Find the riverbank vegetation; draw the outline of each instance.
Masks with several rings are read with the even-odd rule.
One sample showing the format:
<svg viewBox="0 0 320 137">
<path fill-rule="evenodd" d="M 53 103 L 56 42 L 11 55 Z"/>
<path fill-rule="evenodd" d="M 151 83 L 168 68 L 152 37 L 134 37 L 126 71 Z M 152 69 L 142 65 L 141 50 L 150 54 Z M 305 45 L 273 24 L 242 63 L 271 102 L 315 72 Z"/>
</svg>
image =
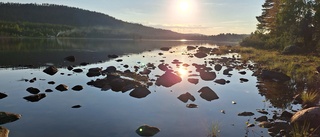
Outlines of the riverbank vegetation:
<svg viewBox="0 0 320 137">
<path fill-rule="evenodd" d="M 315 53 L 319 50 L 320 46 L 320 2 L 315 0 L 266 0 L 262 7 L 263 7 L 261 15 L 256 17 L 258 21 L 257 30 L 249 37 L 243 40 L 241 43 L 242 46 L 247 46 L 264 49 L 270 49 L 275 50 L 282 51 L 289 54 L 295 53 L 304 54 Z"/>
</svg>

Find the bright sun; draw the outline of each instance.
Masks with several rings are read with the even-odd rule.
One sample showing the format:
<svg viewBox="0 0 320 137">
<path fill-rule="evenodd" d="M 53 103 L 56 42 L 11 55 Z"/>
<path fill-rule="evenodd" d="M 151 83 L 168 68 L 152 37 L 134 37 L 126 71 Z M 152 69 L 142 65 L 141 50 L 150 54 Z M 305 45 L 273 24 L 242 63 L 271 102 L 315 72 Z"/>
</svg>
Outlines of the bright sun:
<svg viewBox="0 0 320 137">
<path fill-rule="evenodd" d="M 180 5 L 180 10 L 183 11 L 188 11 L 189 7 L 189 5 L 188 1 L 181 1 L 179 7 Z"/>
</svg>

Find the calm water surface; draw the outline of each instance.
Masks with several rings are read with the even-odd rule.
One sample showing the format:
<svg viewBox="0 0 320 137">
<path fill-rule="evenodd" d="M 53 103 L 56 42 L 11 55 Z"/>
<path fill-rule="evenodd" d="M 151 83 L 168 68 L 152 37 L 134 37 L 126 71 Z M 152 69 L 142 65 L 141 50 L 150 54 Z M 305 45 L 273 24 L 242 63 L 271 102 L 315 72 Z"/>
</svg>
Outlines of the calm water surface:
<svg viewBox="0 0 320 137">
<path fill-rule="evenodd" d="M 53 39 L 2 39 L 0 47 L 0 92 L 5 93 L 9 96 L 0 100 L 0 111 L 22 114 L 22 118 L 14 122 L 2 125 L 10 130 L 10 137 L 23 137 L 27 136 L 34 137 L 87 137 L 91 136 L 126 137 L 139 137 L 134 131 L 143 124 L 159 127 L 161 131 L 154 136 L 163 137 L 206 137 L 210 132 L 213 125 L 218 125 L 221 136 L 268 136 L 267 130 L 256 126 L 247 129 L 247 122 L 256 124 L 254 118 L 264 115 L 257 112 L 257 109 L 277 110 L 264 96 L 260 95 L 257 86 L 257 77 L 251 76 L 253 72 L 247 69 L 234 69 L 230 72 L 232 76 L 223 75 L 224 65 L 221 71 L 211 70 L 217 74 L 217 79 L 225 79 L 231 82 L 223 86 L 212 81 L 204 81 L 198 76 L 187 76 L 191 74 L 198 74 L 192 63 L 203 64 L 207 63 L 208 67 L 214 68 L 215 64 L 208 64 L 208 61 L 225 57 L 238 56 L 234 53 L 223 55 L 210 55 L 204 58 L 189 57 L 197 50 L 187 50 L 187 46 L 218 48 L 216 43 L 193 41 L 135 41 L 125 40 L 119 41 L 115 40 Z M 115 66 L 119 71 L 129 70 L 134 71 L 134 66 L 140 66 L 138 72 L 142 71 L 147 63 L 152 63 L 157 67 L 162 61 L 172 67 L 175 72 L 180 70 L 182 81 L 170 87 L 166 87 L 153 85 L 147 88 L 152 92 L 147 97 L 139 99 L 129 96 L 130 91 L 123 93 L 110 90 L 106 91 L 87 85 L 89 81 L 105 77 L 87 77 L 86 73 L 90 68 L 101 67 L 105 69 L 110 66 Z M 32 95 L 25 90 L 29 87 L 34 87 L 40 89 L 41 93 L 45 93 L 46 97 L 37 102 L 29 102 L 22 97 Z M 203 100 L 197 91 L 206 86 L 210 87 L 220 97 L 216 100 L 210 101 Z M 49 65 L 56 65 L 59 70 L 57 74 L 51 76 L 41 72 Z M 176 98 L 187 91 L 197 100 L 185 103 Z M 163 75 L 165 73 L 156 67 L 149 75 L 149 79 L 157 79 L 156 75 Z M 84 69 L 84 73 L 76 73 L 65 68 L 70 65 Z M 70 90 L 62 92 L 54 89 L 58 84 L 67 84 Z M 241 117 L 236 114 L 245 111 L 255 112 L 255 116 L 247 117 Z M 175 59 L 190 65 L 189 67 L 177 66 L 172 63 Z M 191 77 L 200 79 L 199 84 L 192 84 L 186 80 Z M 73 54 L 76 58 L 76 62 L 68 62 L 63 59 Z M 76 85 L 81 85 L 85 88 L 80 91 L 75 91 L 70 88 Z M 186 108 L 187 103 L 197 104 L 199 108 Z M 161 51 L 160 47 L 171 47 L 170 51 Z M 107 58 L 112 54 L 119 55 L 117 59 Z M 88 66 L 80 66 L 80 62 L 89 62 Z M 249 82 L 241 82 L 239 78 L 247 78 Z M 246 75 L 240 75 L 238 71 L 246 71 Z M 45 89 L 53 89 L 52 93 L 46 93 Z M 36 78 L 34 83 L 24 81 Z M 81 108 L 70 108 L 75 105 L 81 105 Z M 181 70 L 186 70 L 190 73 L 183 74 Z M 50 81 L 55 81 L 54 85 L 47 84 Z M 120 58 L 123 62 L 116 62 Z M 225 110 L 225 115 L 220 111 Z M 273 115 L 267 115 L 270 119 Z M 123 66 L 128 64 L 129 68 Z"/>
</svg>

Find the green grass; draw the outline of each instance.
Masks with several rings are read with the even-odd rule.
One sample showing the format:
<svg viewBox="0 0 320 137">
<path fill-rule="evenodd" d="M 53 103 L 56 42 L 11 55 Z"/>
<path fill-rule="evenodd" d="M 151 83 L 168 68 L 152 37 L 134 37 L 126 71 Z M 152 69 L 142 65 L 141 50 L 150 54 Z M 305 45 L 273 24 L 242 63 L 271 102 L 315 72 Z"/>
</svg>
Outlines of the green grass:
<svg viewBox="0 0 320 137">
<path fill-rule="evenodd" d="M 316 91 L 312 91 L 308 92 L 304 92 L 301 94 L 301 98 L 303 102 L 303 104 L 307 104 L 311 106 L 315 106 L 319 101 L 319 93 Z"/>
<path fill-rule="evenodd" d="M 222 48 L 225 52 L 226 51 L 225 47 L 230 49 L 234 52 L 239 53 L 243 62 L 252 61 L 258 64 L 260 69 L 276 70 L 277 71 L 286 74 L 292 78 L 293 82 L 297 84 L 304 85 L 304 83 L 306 83 L 308 88 L 313 89 L 314 89 L 318 82 L 320 82 L 320 76 L 316 71 L 316 67 L 320 66 L 320 57 L 312 55 L 283 55 L 279 52 L 278 51 L 266 50 L 257 49 L 250 47 L 244 47 L 238 46 L 228 47 L 226 46 Z"/>
</svg>

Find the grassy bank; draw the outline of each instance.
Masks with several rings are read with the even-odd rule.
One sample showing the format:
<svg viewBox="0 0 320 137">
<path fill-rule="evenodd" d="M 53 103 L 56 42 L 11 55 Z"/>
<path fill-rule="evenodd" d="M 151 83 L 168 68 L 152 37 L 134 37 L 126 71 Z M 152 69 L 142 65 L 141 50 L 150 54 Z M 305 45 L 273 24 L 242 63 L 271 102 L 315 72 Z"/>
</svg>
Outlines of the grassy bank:
<svg viewBox="0 0 320 137">
<path fill-rule="evenodd" d="M 316 69 L 320 64 L 320 57 L 313 55 L 284 55 L 277 51 L 264 50 L 248 47 L 234 46 L 228 48 L 240 54 L 243 62 L 252 61 L 258 65 L 258 69 L 264 69 L 273 70 L 284 73 L 291 77 L 293 82 L 301 87 L 302 86 L 311 89 L 317 88 L 317 84 L 320 80 L 320 76 Z M 221 49 L 227 49 L 225 47 Z"/>
</svg>

